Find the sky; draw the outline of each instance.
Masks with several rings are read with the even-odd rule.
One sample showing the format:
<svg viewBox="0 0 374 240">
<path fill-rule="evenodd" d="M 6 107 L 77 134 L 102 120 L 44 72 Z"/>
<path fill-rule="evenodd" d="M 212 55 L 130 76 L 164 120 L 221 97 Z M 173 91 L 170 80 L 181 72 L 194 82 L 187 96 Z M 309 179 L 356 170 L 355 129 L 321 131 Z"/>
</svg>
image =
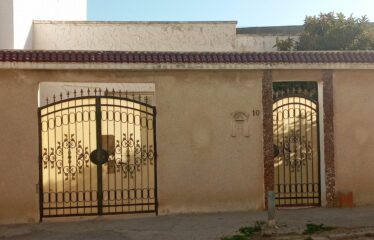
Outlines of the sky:
<svg viewBox="0 0 374 240">
<path fill-rule="evenodd" d="M 354 17 L 360 17 L 366 14 L 370 21 L 374 22 L 374 0 L 255 0 L 154 0 L 88 0 L 88 20 L 95 21 L 231 21 L 233 20 L 238 22 L 238 27 L 269 26 L 292 25 L 302 25 L 305 16 L 317 15 L 322 12 L 342 12 L 346 15 L 353 14 Z"/>
</svg>

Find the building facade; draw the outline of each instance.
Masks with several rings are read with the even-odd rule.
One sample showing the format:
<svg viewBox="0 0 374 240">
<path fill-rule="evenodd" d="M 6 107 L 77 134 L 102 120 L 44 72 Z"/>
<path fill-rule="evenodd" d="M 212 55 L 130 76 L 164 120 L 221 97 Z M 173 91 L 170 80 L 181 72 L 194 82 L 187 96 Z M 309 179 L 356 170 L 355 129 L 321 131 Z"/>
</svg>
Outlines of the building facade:
<svg viewBox="0 0 374 240">
<path fill-rule="evenodd" d="M 96 158 L 92 154 L 101 138 L 101 147 L 117 159 L 112 167 L 106 161 L 102 166 L 102 214 L 122 213 L 155 212 L 162 214 L 197 212 L 235 211 L 265 208 L 265 193 L 273 189 L 279 194 L 278 205 L 336 206 L 337 192 L 353 192 L 355 206 L 373 204 L 371 181 L 370 132 L 371 80 L 374 54 L 370 52 L 260 54 L 256 53 L 176 53 L 164 54 L 156 53 L 94 52 L 2 51 L 0 55 L 2 83 L 2 103 L 3 167 L 1 191 L 5 193 L 1 199 L 1 223 L 30 222 L 56 215 L 98 215 L 97 203 L 98 181 Z M 300 90 L 302 84 L 277 96 L 273 95 L 280 88 L 272 89 L 279 82 L 304 82 L 315 83 L 315 93 L 312 87 Z M 278 116 L 275 103 L 280 99 L 290 104 L 283 104 L 284 119 Z M 94 100 L 100 96 L 101 116 L 96 122 L 97 105 Z M 279 175 L 279 169 L 289 174 L 287 181 Z M 302 178 L 301 171 L 315 177 Z M 53 89 L 62 90 L 62 96 L 53 93 Z M 137 140 L 143 150 L 142 154 L 137 151 Z M 146 157 L 137 168 L 137 159 Z M 101 131 L 97 133 L 97 122 L 101 122 Z M 135 94 L 141 92 L 145 97 L 139 99 Z M 84 178 L 89 170 L 92 174 L 90 179 Z M 105 91 L 104 86 L 119 89 Z M 292 122 L 285 125 L 284 118 Z M 359 171 L 351 171 L 363 165 Z M 50 96 L 43 100 L 39 96 Z M 351 84 L 353 78 L 358 84 Z M 299 189 L 292 186 L 299 183 Z M 148 167 L 146 174 L 143 166 Z M 121 147 L 116 151 L 119 142 Z"/>
<path fill-rule="evenodd" d="M 374 204 L 374 194 L 372 169 L 374 164 L 370 149 L 372 134 L 371 114 L 373 106 L 374 52 L 263 52 L 270 49 L 276 36 L 297 36 L 298 28 L 286 27 L 275 36 L 269 34 L 269 29 L 236 29 L 236 22 L 84 22 L 85 13 L 80 12 L 71 19 L 60 18 L 56 21 L 34 18 L 27 38 L 12 33 L 1 41 L 0 60 L 1 131 L 3 140 L 0 147 L 2 167 L 0 179 L 0 224 L 35 222 L 55 217 L 121 214 L 165 214 L 258 210 L 266 208 L 266 192 L 275 191 L 277 207 L 311 206 L 324 207 L 338 207 L 339 194 L 352 193 L 354 206 Z M 2 31 L 11 33 L 19 29 L 15 25 L 3 24 Z M 9 8 L 18 6 L 14 0 L 2 6 Z M 15 19 L 11 17 L 1 23 L 11 23 Z"/>
</svg>

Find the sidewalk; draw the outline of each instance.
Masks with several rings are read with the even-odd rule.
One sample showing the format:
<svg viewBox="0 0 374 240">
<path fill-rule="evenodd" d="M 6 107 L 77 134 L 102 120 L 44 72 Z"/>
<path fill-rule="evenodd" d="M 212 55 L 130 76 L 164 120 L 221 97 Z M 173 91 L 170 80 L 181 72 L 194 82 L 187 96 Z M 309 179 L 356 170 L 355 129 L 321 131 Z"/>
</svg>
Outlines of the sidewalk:
<svg viewBox="0 0 374 240">
<path fill-rule="evenodd" d="M 224 236 L 235 234 L 236 230 L 243 226 L 252 226 L 257 221 L 266 221 L 267 212 L 263 211 L 252 211 L 248 212 L 221 213 L 209 214 L 194 214 L 159 216 L 149 216 L 132 219 L 112 219 L 96 217 L 96 219 L 67 222 L 44 222 L 40 224 L 8 225 L 4 226 L 0 226 L 0 239 L 43 239 L 86 240 L 106 239 L 114 240 L 118 239 L 125 240 L 129 239 L 176 240 L 211 239 L 219 239 Z M 282 239 L 291 239 L 292 233 L 301 233 L 305 228 L 305 223 L 323 224 L 327 226 L 343 228 L 348 232 L 353 231 L 363 231 L 363 227 L 368 230 L 374 230 L 374 206 L 370 207 L 363 207 L 351 209 L 333 209 L 319 208 L 303 209 L 281 210 L 277 212 L 277 224 L 280 228 L 276 231 L 285 237 Z M 373 239 L 367 233 L 365 237 L 359 239 Z M 285 236 L 286 232 L 290 234 L 290 237 Z M 352 238 L 335 238 L 338 239 L 354 239 Z"/>
</svg>

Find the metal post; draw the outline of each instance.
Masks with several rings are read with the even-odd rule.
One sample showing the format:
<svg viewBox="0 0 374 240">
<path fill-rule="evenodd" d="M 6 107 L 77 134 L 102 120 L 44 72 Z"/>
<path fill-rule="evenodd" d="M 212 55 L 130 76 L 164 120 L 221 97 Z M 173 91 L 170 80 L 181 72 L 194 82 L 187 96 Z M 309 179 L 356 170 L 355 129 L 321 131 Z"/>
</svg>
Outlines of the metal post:
<svg viewBox="0 0 374 240">
<path fill-rule="evenodd" d="M 267 200 L 268 218 L 268 226 L 275 227 L 275 193 L 273 191 L 269 191 L 268 193 L 267 191 Z"/>
<path fill-rule="evenodd" d="M 100 151 L 102 150 L 101 127 L 101 108 L 100 97 L 96 97 L 96 132 L 97 146 L 97 150 Z M 102 215 L 103 196 L 102 181 L 102 163 L 98 163 L 100 164 L 97 164 L 97 191 L 98 211 L 98 215 Z"/>
</svg>

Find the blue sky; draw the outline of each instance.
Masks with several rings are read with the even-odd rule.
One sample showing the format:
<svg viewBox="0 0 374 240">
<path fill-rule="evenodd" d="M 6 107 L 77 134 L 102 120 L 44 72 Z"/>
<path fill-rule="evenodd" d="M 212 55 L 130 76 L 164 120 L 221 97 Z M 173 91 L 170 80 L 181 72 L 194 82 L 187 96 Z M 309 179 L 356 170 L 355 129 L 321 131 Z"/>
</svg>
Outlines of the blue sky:
<svg viewBox="0 0 374 240">
<path fill-rule="evenodd" d="M 353 14 L 356 18 L 366 14 L 372 22 L 374 19 L 374 0 L 255 0 L 155 0 L 88 0 L 88 20 L 99 21 L 203 21 L 226 20 L 238 20 L 238 27 L 255 26 L 298 25 L 302 24 L 306 15 L 315 15 L 321 12 L 342 12 L 347 15 Z"/>
</svg>

